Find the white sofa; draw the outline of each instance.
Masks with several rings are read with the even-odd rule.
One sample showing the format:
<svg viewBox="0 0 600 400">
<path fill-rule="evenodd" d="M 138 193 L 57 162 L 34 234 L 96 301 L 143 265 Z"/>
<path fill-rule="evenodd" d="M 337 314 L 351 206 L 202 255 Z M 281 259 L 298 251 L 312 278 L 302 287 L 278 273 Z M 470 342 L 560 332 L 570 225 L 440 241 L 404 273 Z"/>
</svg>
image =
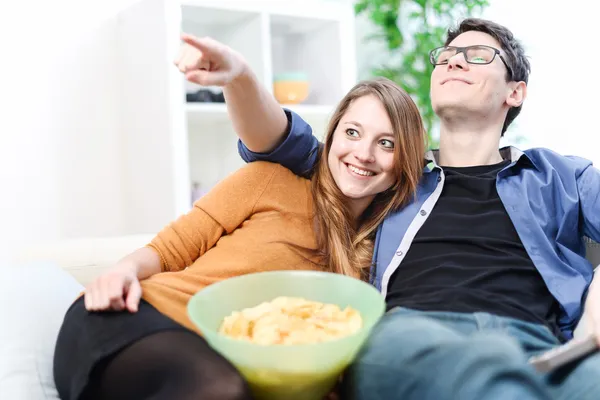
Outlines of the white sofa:
<svg viewBox="0 0 600 400">
<path fill-rule="evenodd" d="M 18 256 L 17 262 L 0 266 L 0 329 L 0 400 L 58 400 L 52 374 L 52 359 L 55 340 L 64 314 L 72 302 L 89 282 L 125 255 L 149 242 L 153 235 L 136 235 L 122 237 L 67 240 L 43 245 L 28 249 Z M 588 257 L 594 266 L 600 264 L 600 246 L 594 243 L 588 243 Z"/>
<path fill-rule="evenodd" d="M 26 265 L 32 262 L 51 261 L 66 271 L 84 286 L 125 255 L 150 242 L 154 235 L 137 235 L 102 238 L 71 239 L 30 247 L 21 252 L 17 257 L 17 265 Z"/>
<path fill-rule="evenodd" d="M 53 350 L 64 313 L 89 282 L 125 255 L 149 242 L 153 235 L 136 235 L 123 237 L 68 240 L 32 247 L 19 254 L 16 261 L 0 265 L 0 400 L 58 400 L 52 373 Z"/>
</svg>

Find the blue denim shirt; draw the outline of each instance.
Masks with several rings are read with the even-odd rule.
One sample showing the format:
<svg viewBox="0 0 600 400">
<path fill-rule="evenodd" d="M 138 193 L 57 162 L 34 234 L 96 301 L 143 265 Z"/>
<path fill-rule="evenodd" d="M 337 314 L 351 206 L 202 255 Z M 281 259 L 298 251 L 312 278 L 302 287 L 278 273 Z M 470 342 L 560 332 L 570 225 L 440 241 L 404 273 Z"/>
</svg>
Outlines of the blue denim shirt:
<svg viewBox="0 0 600 400">
<path fill-rule="evenodd" d="M 498 173 L 496 185 L 499 196 L 526 250 L 550 291 L 560 304 L 562 312 L 557 323 L 567 339 L 572 338 L 573 331 L 582 313 L 583 303 L 593 276 L 593 267 L 585 257 L 585 235 L 595 241 L 600 241 L 600 171 L 592 166 L 591 162 L 582 158 L 562 156 L 550 150 L 538 148 L 521 151 L 513 147 L 501 149 L 502 157 L 512 162 Z M 389 215 L 378 229 L 375 245 L 372 282 L 385 296 L 392 275 L 401 264 L 416 234 L 430 214 L 440 195 L 445 181 L 443 169 L 437 165 L 435 152 L 430 152 L 425 156 L 429 162 L 418 187 L 416 199 L 405 207 Z M 290 131 L 285 140 L 273 151 L 267 154 L 250 152 L 240 141 L 238 147 L 241 156 L 247 162 L 261 160 L 279 163 L 300 175 L 306 174 L 316 162 L 319 142 L 312 134 L 312 128 L 295 113 L 286 110 L 290 123 Z"/>
</svg>

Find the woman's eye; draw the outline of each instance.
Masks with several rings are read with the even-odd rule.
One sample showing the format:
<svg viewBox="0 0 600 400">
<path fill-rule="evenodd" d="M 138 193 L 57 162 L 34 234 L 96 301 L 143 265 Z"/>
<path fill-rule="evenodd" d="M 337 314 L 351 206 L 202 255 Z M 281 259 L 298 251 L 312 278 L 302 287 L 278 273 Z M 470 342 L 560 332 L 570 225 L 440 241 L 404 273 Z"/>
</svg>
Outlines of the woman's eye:
<svg viewBox="0 0 600 400">
<path fill-rule="evenodd" d="M 358 137 L 358 131 L 357 131 L 354 129 L 350 128 L 346 130 L 347 135 L 353 137 Z"/>
<path fill-rule="evenodd" d="M 384 139 L 380 141 L 380 143 L 384 148 L 389 149 L 393 149 L 394 147 L 394 142 L 390 140 L 386 139 Z"/>
</svg>

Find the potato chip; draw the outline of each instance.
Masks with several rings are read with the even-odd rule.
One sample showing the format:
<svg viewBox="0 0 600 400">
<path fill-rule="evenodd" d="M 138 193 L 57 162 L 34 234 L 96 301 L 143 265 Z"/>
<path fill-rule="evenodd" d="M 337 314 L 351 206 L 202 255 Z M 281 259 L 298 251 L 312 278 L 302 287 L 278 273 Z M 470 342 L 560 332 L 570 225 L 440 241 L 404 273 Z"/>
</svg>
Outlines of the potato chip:
<svg viewBox="0 0 600 400">
<path fill-rule="evenodd" d="M 225 317 L 219 329 L 220 333 L 235 339 L 248 341 L 252 343 L 263 345 L 286 344 L 305 344 L 322 342 L 338 339 L 353 334 L 362 327 L 362 318 L 359 312 L 349 306 L 342 310 L 338 305 L 311 301 L 302 298 L 281 296 L 253 307 L 234 312 L 230 315 Z"/>
</svg>

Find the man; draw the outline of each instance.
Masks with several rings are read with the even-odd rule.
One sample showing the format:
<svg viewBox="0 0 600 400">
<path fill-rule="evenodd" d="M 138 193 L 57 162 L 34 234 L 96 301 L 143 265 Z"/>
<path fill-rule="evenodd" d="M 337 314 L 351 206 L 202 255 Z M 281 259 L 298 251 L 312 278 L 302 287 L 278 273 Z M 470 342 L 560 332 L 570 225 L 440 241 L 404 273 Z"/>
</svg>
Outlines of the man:
<svg viewBox="0 0 600 400">
<path fill-rule="evenodd" d="M 511 147 L 498 150 L 500 139 L 521 108 L 526 96 L 530 68 L 522 47 L 508 29 L 490 21 L 469 18 L 449 32 L 445 46 L 431 51 L 431 61 L 435 66 L 431 79 L 431 103 L 441 122 L 440 150 L 429 153 L 417 199 L 388 218 L 377 233 L 372 283 L 386 296 L 388 311 L 345 378 L 347 397 L 366 399 L 596 399 L 600 394 L 600 352 L 551 374 L 538 374 L 527 362 L 528 358 L 571 339 L 585 304 L 590 330 L 600 333 L 600 278 L 593 279 L 593 268 L 585 258 L 584 235 L 600 241 L 600 173 L 589 161 L 574 157 L 564 157 L 545 149 L 532 149 L 524 152 Z M 178 64 L 190 80 L 203 84 L 222 84 L 236 130 L 241 138 L 240 152 L 245 161 L 264 160 L 279 162 L 301 175 L 313 167 L 318 146 L 309 126 L 296 114 L 281 109 L 259 85 L 235 52 L 206 40 L 187 37 L 188 46 Z"/>
</svg>

